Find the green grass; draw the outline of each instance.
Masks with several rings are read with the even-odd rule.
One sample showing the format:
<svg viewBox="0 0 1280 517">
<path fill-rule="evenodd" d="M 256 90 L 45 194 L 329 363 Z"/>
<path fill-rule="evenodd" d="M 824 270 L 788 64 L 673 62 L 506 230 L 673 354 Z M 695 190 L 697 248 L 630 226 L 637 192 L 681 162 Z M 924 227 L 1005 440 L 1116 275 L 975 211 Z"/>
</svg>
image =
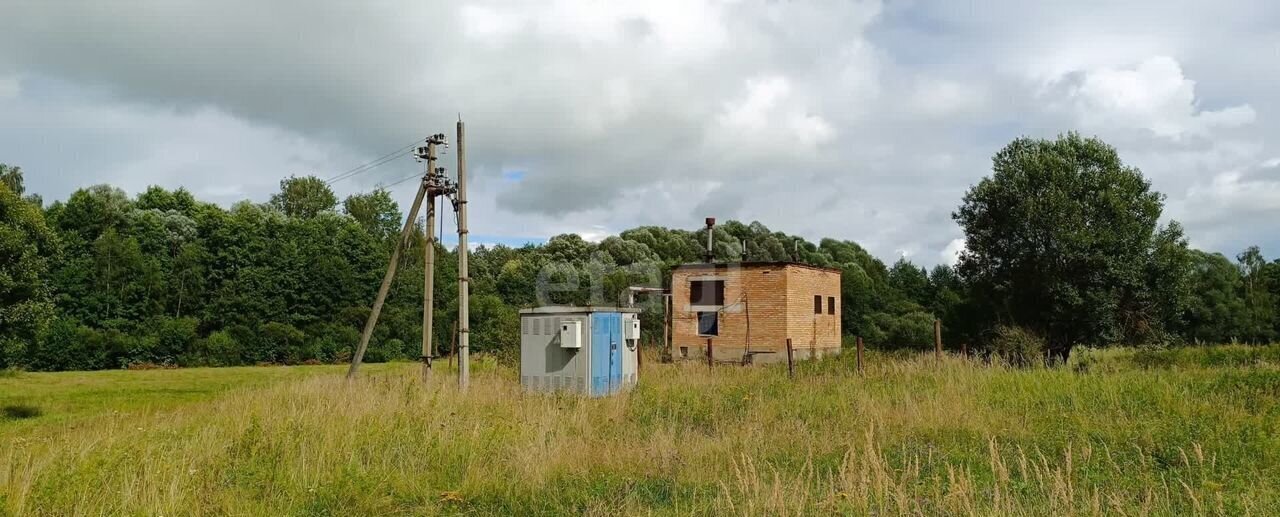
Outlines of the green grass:
<svg viewBox="0 0 1280 517">
<path fill-rule="evenodd" d="M 101 418 L 146 414 L 212 399 L 234 389 L 248 389 L 311 376 L 336 374 L 345 371 L 345 365 L 207 368 L 36 373 L 8 370 L 9 374 L 0 377 L 0 408 L 17 408 L 11 416 L 9 410 L 0 411 L 0 439 L 71 427 L 92 425 Z M 370 371 L 385 370 L 389 365 L 374 364 L 364 367 Z"/>
<path fill-rule="evenodd" d="M 1066 368 L 1016 370 L 948 357 L 940 366 L 928 355 L 899 358 L 870 353 L 865 376 L 854 372 L 851 356 L 800 365 L 793 381 L 781 366 L 707 368 L 700 364 L 663 365 L 646 360 L 641 386 L 630 394 L 604 399 L 524 394 L 510 368 L 480 362 L 470 392 L 461 395 L 443 368 L 424 386 L 414 365 L 394 364 L 367 369 L 358 382 L 345 383 L 339 367 L 255 368 L 39 374 L 0 379 L 0 403 L 37 406 L 44 414 L 0 423 L 0 507 L 14 514 L 119 514 L 354 515 L 379 514 L 716 514 L 952 514 L 1095 515 L 1278 514 L 1280 508 L 1280 368 L 1265 360 L 1221 360 L 1209 358 L 1274 352 L 1226 348 L 1176 352 L 1178 360 L 1155 364 L 1132 358 L 1147 351 L 1084 351 Z"/>
</svg>

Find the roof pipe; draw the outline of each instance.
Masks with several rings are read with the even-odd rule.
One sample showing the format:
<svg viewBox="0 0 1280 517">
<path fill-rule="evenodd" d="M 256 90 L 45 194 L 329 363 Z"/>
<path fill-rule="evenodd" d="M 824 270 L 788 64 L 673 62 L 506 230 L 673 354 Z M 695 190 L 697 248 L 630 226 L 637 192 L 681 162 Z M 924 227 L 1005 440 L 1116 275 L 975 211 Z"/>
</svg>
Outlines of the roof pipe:
<svg viewBox="0 0 1280 517">
<path fill-rule="evenodd" d="M 706 263 L 713 263 L 714 259 L 713 248 L 713 237 L 714 227 L 716 220 L 714 217 L 707 217 L 705 221 L 707 233 L 707 243 L 704 258 Z"/>
</svg>

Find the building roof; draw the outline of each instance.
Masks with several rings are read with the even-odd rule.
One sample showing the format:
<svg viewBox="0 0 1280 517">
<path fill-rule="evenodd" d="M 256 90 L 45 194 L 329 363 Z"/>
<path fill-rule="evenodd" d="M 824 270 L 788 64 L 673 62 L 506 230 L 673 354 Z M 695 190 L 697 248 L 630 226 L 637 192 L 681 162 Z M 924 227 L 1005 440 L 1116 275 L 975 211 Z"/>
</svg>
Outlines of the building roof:
<svg viewBox="0 0 1280 517">
<path fill-rule="evenodd" d="M 770 268 L 795 267 L 840 273 L 842 270 L 797 262 L 787 261 L 747 261 L 743 262 L 688 263 L 675 266 L 674 270 L 726 269 L 731 267 L 748 268 Z"/>
<path fill-rule="evenodd" d="M 570 306 L 556 305 L 522 309 L 518 313 L 523 314 L 577 314 L 601 312 L 612 312 L 635 313 L 641 312 L 640 308 L 610 306 Z"/>
</svg>

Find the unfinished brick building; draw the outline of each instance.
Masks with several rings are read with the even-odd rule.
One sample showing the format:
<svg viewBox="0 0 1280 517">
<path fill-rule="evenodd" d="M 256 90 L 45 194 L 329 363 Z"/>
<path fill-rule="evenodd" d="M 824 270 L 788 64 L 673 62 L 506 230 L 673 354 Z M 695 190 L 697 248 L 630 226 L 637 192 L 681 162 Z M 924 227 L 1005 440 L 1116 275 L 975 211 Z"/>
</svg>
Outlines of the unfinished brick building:
<svg viewBox="0 0 1280 517">
<path fill-rule="evenodd" d="M 705 359 L 708 339 L 712 341 L 713 358 L 717 361 L 774 362 L 786 360 L 786 340 L 791 339 L 795 358 L 799 359 L 838 354 L 841 349 L 840 271 L 790 262 L 687 263 L 672 271 L 671 295 L 672 355 L 675 359 Z"/>
</svg>

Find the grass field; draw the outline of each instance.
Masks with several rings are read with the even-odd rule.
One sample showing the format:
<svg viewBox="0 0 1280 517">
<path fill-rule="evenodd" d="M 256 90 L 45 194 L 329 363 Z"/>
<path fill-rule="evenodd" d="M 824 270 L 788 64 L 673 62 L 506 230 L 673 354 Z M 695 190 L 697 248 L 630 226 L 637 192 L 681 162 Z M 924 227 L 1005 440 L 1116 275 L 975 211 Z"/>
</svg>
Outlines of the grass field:
<svg viewBox="0 0 1280 517">
<path fill-rule="evenodd" d="M 29 408 L 0 415 L 0 508 L 14 515 L 127 514 L 152 515 L 581 514 L 952 514 L 1095 515 L 1280 514 L 1280 347 L 1078 353 L 1066 368 L 1016 370 L 948 357 L 940 366 L 930 356 L 894 357 L 872 354 L 865 375 L 857 376 L 849 357 L 801 365 L 790 381 L 783 366 L 746 368 L 646 362 L 638 390 L 609 400 L 523 394 L 511 369 L 486 362 L 477 365 L 471 392 L 461 396 L 443 368 L 424 387 L 411 364 L 371 365 L 354 384 L 343 381 L 341 367 L 246 368 L 34 374 L 0 377 L 0 406 Z"/>
</svg>

